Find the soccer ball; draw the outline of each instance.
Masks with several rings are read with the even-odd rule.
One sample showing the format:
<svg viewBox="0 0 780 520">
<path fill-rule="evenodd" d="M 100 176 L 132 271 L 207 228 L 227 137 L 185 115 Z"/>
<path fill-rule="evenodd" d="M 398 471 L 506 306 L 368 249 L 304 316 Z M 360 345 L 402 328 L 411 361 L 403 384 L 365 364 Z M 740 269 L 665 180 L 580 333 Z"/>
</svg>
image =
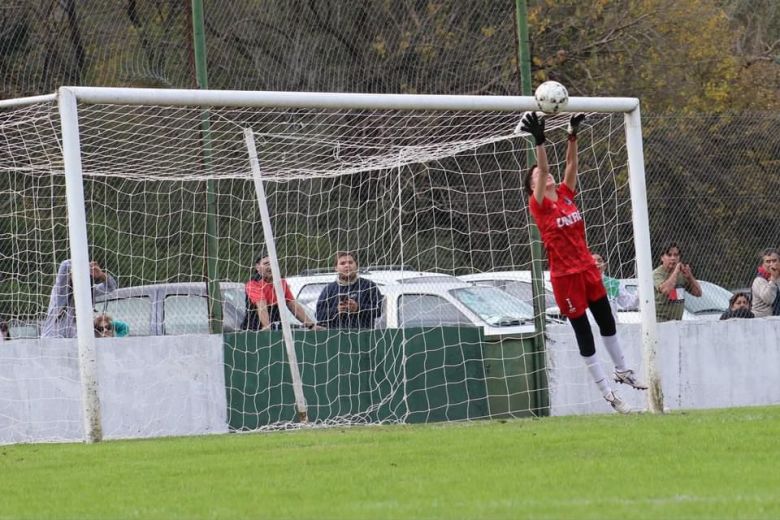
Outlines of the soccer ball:
<svg viewBox="0 0 780 520">
<path fill-rule="evenodd" d="M 546 81 L 538 86 L 535 92 L 535 98 L 538 108 L 542 111 L 548 114 L 556 114 L 567 107 L 568 101 L 568 90 L 561 84 L 554 81 Z"/>
</svg>

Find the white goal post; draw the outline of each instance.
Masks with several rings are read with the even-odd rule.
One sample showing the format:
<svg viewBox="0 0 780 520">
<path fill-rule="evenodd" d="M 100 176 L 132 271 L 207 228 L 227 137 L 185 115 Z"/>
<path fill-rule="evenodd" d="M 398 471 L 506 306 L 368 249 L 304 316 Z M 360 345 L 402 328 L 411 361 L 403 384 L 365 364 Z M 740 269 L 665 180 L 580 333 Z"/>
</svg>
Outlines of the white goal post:
<svg viewBox="0 0 780 520">
<path fill-rule="evenodd" d="M 265 238 L 237 243 L 242 256 L 262 242 L 271 257 L 276 281 L 292 273 L 282 271 L 276 243 L 283 235 L 287 241 L 312 247 L 320 232 L 312 227 L 311 235 L 295 236 L 308 220 L 338 220 L 338 211 L 345 208 L 334 186 L 333 205 L 328 214 L 316 214 L 301 201 L 317 187 L 264 190 L 265 179 L 281 184 L 308 178 L 321 179 L 359 175 L 380 170 L 388 172 L 392 182 L 371 184 L 372 194 L 364 194 L 375 205 L 387 197 L 390 216 L 376 219 L 372 226 L 398 225 L 393 234 L 400 242 L 405 224 L 400 221 L 406 164 L 431 162 L 435 171 L 443 157 L 466 155 L 448 175 L 469 175 L 474 167 L 482 174 L 484 150 L 518 138 L 508 120 L 518 121 L 523 112 L 537 109 L 533 97 L 520 96 L 421 95 L 227 91 L 82 87 L 63 87 L 54 95 L 0 102 L 0 110 L 42 103 L 56 103 L 59 111 L 67 209 L 69 256 L 73 262 L 73 295 L 76 312 L 84 432 L 88 442 L 102 439 L 92 315 L 93 305 L 88 268 L 92 233 L 113 233 L 110 222 L 121 217 L 109 213 L 122 207 L 100 206 L 101 227 L 90 226 L 88 214 L 91 196 L 100 202 L 101 179 L 124 182 L 123 161 L 129 152 L 123 148 L 135 134 L 144 138 L 127 148 L 139 156 L 131 182 L 182 180 L 195 183 L 207 179 L 253 181 Z M 605 113 L 620 123 L 603 122 L 608 138 L 623 131 L 619 146 L 627 167 L 633 258 L 616 260 L 638 278 L 645 376 L 649 384 L 647 408 L 655 413 L 663 410 L 663 397 L 655 360 L 657 342 L 651 253 L 639 100 L 634 98 L 570 97 L 566 112 Z M 229 154 L 231 162 L 217 173 L 188 171 L 168 157 L 195 150 L 202 144 L 185 134 L 208 111 L 215 135 L 228 129 L 235 133 L 229 146 L 215 138 L 214 160 Z M 306 400 L 306 383 L 300 380 L 310 361 L 297 359 L 289 323 L 282 317 L 283 332 L 299 420 L 316 406 Z M 271 228 L 267 197 L 287 198 L 304 209 L 291 209 L 289 215 L 302 221 L 298 228 Z M 330 253 L 343 248 L 355 231 L 347 226 L 323 243 L 329 246 L 330 254 L 300 253 L 302 259 L 321 266 L 331 266 Z M 180 128 L 144 135 L 142 128 L 154 129 L 155 120 L 174 122 L 176 110 L 188 113 Z M 608 219 L 603 217 L 603 243 L 616 250 L 627 240 L 625 231 L 615 240 Z M 432 226 L 431 237 L 470 233 L 453 221 L 442 227 Z M 594 132 L 591 149 L 584 151 L 596 164 L 603 160 L 595 151 L 602 145 L 611 151 Z M 435 259 L 443 245 L 418 244 L 420 254 Z M 490 257 L 509 247 L 476 244 L 474 249 Z M 352 121 L 375 121 L 364 130 L 350 129 L 339 134 Z M 305 135 L 292 153 L 285 146 L 296 139 L 296 127 Z M 566 115 L 551 119 L 553 130 L 565 128 Z M 90 176 L 98 185 L 85 197 L 85 176 Z M 407 258 L 402 254 L 374 257 L 394 263 Z M 139 279 L 148 282 L 172 281 L 168 270 L 157 278 Z M 101 153 L 118 155 L 96 169 Z M 468 192 L 468 182 L 452 187 L 451 193 Z M 461 123 L 472 126 L 460 133 L 447 131 Z M 414 392 L 403 375 L 403 396 Z M 144 244 L 144 260 L 154 261 L 153 254 Z M 141 198 L 153 199 L 139 188 L 130 187 Z M 317 124 L 331 134 L 309 132 Z M 459 274 L 457 269 L 441 267 L 440 273 Z M 278 301 L 283 301 L 282 286 L 275 286 Z M 189 232 L 171 228 L 170 233 L 182 236 Z M 180 215 L 170 209 L 171 223 Z M 136 260 L 131 256 L 126 260 L 134 269 Z M 360 254 L 380 245 L 366 245 Z M 524 147 L 512 144 L 508 153 Z M 182 252 L 172 253 L 181 264 Z M 551 165 L 559 160 L 552 150 Z M 452 202 L 454 208 L 471 202 Z M 431 219 L 443 218 L 434 210 Z M 169 199 L 182 195 L 171 191 Z M 476 117 L 488 113 L 484 122 Z M 193 237 L 191 246 L 201 244 Z M 382 403 L 375 407 L 398 405 Z M 176 142 L 186 135 L 187 142 Z M 431 191 L 430 200 L 439 196 Z"/>
</svg>

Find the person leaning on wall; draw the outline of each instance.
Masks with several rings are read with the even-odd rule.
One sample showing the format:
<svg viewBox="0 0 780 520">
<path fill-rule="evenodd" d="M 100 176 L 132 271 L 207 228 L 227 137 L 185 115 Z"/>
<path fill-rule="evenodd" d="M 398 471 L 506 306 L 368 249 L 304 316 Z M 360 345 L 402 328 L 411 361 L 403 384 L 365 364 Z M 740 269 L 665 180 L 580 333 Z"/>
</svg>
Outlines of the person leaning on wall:
<svg viewBox="0 0 780 520">
<path fill-rule="evenodd" d="M 721 315 L 720 320 L 723 320 L 735 318 L 754 318 L 754 314 L 751 310 L 751 302 L 749 293 L 739 292 L 731 297 L 729 301 L 729 309 L 727 310 Z"/>
</svg>

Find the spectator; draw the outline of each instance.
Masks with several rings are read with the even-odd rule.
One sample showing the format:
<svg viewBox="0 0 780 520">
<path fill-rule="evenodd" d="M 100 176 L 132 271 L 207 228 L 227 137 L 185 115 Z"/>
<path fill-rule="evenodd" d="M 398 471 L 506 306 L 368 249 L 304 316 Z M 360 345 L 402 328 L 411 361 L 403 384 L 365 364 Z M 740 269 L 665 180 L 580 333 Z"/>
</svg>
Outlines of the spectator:
<svg viewBox="0 0 780 520">
<path fill-rule="evenodd" d="M 620 280 L 611 277 L 606 274 L 607 265 L 602 256 L 598 254 L 593 254 L 592 256 L 602 275 L 602 280 L 604 284 L 611 307 L 614 315 L 621 310 L 635 310 L 638 306 L 639 299 L 637 294 L 628 291 Z"/>
<path fill-rule="evenodd" d="M 60 264 L 52 291 L 47 314 L 42 327 L 41 337 L 71 338 L 76 336 L 76 325 L 75 306 L 73 298 L 71 267 L 71 260 L 67 259 Z M 117 286 L 115 279 L 109 274 L 104 271 L 96 261 L 91 261 L 89 265 L 93 300 L 97 296 L 107 294 L 115 290 Z"/>
<path fill-rule="evenodd" d="M 11 337 L 8 323 L 5 321 L 0 321 L 0 342 L 5 341 L 11 340 Z"/>
<path fill-rule="evenodd" d="M 752 289 L 753 310 L 755 317 L 765 317 L 775 315 L 780 315 L 780 299 L 778 287 L 780 287 L 780 253 L 775 249 L 767 249 L 760 254 L 761 264 L 758 268 L 758 276 L 754 279 L 751 289 Z"/>
<path fill-rule="evenodd" d="M 350 252 L 336 252 L 336 265 L 337 279 L 325 287 L 319 296 L 316 308 L 316 316 L 318 324 L 331 329 L 369 329 L 374 327 L 374 323 L 381 313 L 383 298 L 375 283 L 370 280 L 359 277 L 357 260 L 354 254 Z"/>
<path fill-rule="evenodd" d="M 681 261 L 681 252 L 679 246 L 674 241 L 665 248 L 661 258 L 661 265 L 653 271 L 653 281 L 655 289 L 656 311 L 657 322 L 662 322 L 682 319 L 684 309 L 685 291 L 699 298 L 702 294 L 702 290 L 692 271 L 691 267 Z"/>
<path fill-rule="evenodd" d="M 547 251 L 554 296 L 562 314 L 567 317 L 574 331 L 580 354 L 591 376 L 605 400 L 619 413 L 629 413 L 632 409 L 612 388 L 605 372 L 596 355 L 595 342 L 586 312 L 590 310 L 598 326 L 603 343 L 615 366 L 614 380 L 637 389 L 648 388 L 636 379 L 634 372 L 626 364 L 616 329 L 615 321 L 600 272 L 596 267 L 586 241 L 585 223 L 575 203 L 578 169 L 577 144 L 577 130 L 584 118 L 584 114 L 574 114 L 569 119 L 564 180 L 558 185 L 550 173 L 545 146 L 544 121 L 533 111 L 524 115 L 520 125 L 520 130 L 534 136 L 538 165 L 530 167 L 524 178 L 524 187 L 529 199 L 529 210 L 537 225 Z"/>
<path fill-rule="evenodd" d="M 248 309 L 242 328 L 246 330 L 267 330 L 280 328 L 281 318 L 273 283 L 273 277 L 269 256 L 260 255 L 256 260 L 254 270 L 250 279 L 246 284 L 245 289 Z M 306 328 L 313 329 L 317 326 L 307 315 L 304 309 L 294 298 L 285 279 L 281 280 L 287 307 L 293 314 Z"/>
<path fill-rule="evenodd" d="M 103 313 L 96 315 L 93 321 L 96 338 L 105 337 L 124 337 L 129 335 L 129 328 L 128 324 L 122 321 L 113 319 L 109 314 Z"/>
<path fill-rule="evenodd" d="M 724 320 L 734 318 L 754 318 L 754 314 L 751 311 L 751 305 L 750 296 L 746 293 L 739 292 L 732 296 L 729 301 L 729 309 L 721 315 L 720 320 Z"/>
</svg>

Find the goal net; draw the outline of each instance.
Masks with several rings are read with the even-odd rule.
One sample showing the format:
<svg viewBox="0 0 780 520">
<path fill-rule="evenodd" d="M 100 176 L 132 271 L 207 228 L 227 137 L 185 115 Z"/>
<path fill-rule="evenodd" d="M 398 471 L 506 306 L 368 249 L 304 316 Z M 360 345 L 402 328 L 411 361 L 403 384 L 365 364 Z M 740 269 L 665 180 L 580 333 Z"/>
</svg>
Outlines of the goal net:
<svg viewBox="0 0 780 520">
<path fill-rule="evenodd" d="M 192 348 L 209 336 L 209 312 L 221 314 L 225 408 L 227 428 L 238 431 L 291 427 L 303 417 L 313 424 L 352 424 L 454 420 L 546 414 L 549 406 L 548 368 L 538 327 L 559 324 L 549 289 L 544 304 L 534 307 L 531 289 L 532 232 L 522 180 L 533 146 L 528 137 L 514 132 L 523 110 L 332 108 L 297 106 L 223 106 L 213 101 L 199 105 L 129 102 L 78 103 L 78 132 L 88 257 L 117 281 L 116 291 L 92 295 L 93 314 L 106 313 L 129 328 L 129 337 L 110 340 L 117 350 L 135 338 L 146 347 L 177 338 Z M 73 358 L 73 341 L 40 338 L 60 262 L 72 257 L 62 133 L 56 101 L 7 108 L 0 113 L 2 216 L 0 283 L 2 314 L 13 340 L 41 356 L 61 356 L 63 365 Z M 614 278 L 636 278 L 624 114 L 589 112 L 579 136 L 579 206 L 585 217 L 590 248 L 604 257 Z M 359 264 L 358 277 L 375 282 L 383 299 L 375 321 L 367 328 L 307 330 L 293 312 L 282 313 L 279 327 L 257 332 L 246 318 L 248 300 L 245 285 L 256 272 L 256 260 L 269 254 L 310 322 L 317 321 L 317 301 L 328 284 L 336 282 L 336 252 L 350 251 Z M 61 418 L 78 430 L 81 395 L 54 397 L 61 374 L 31 371 L 20 377 L 38 393 L 0 393 L 0 438 L 23 439 L 13 410 L 24 400 L 60 399 Z M 547 118 L 548 153 L 552 173 L 559 181 L 563 173 L 568 114 Z M 56 440 L 61 423 L 51 421 L 33 435 Z M 220 284 L 220 302 L 208 298 L 209 274 Z M 24 351 L 18 348 L 3 355 L 3 366 L 19 362 Z M 95 339 L 99 361 L 106 343 Z M 105 381 L 99 365 L 97 381 L 103 393 Z M 0 386 L 18 383 L 5 373 Z M 111 399 L 101 394 L 104 415 Z M 166 433 L 162 425 L 143 434 Z M 285 326 L 293 343 L 286 346 Z M 107 436 L 122 434 L 108 427 Z M 255 172 L 249 160 L 256 154 Z"/>
</svg>

